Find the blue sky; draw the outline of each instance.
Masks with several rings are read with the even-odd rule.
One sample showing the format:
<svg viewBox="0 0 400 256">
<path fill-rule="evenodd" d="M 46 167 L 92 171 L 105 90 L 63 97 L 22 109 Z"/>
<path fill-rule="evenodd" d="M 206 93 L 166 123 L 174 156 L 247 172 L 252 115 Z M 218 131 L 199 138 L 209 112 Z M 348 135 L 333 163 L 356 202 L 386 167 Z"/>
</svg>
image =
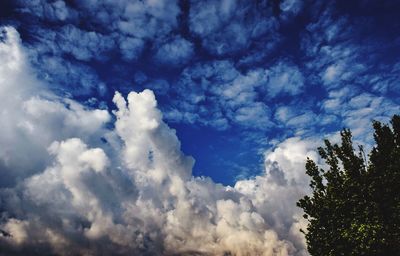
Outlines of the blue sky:
<svg viewBox="0 0 400 256">
<path fill-rule="evenodd" d="M 60 95 L 65 95 L 92 107 L 112 108 L 111 99 L 115 90 L 127 93 L 133 90 L 138 91 L 148 88 L 154 91 L 166 122 L 176 129 L 186 153 L 196 157 L 195 174 L 209 176 L 218 182 L 232 185 L 237 178 L 262 173 L 263 163 L 262 153 L 278 142 L 295 135 L 305 136 L 326 134 L 347 127 L 361 129 L 373 118 L 388 117 L 399 109 L 399 27 L 397 13 L 399 6 L 395 1 L 376 2 L 372 1 L 326 1 L 300 1 L 288 0 L 267 2 L 223 1 L 139 2 L 109 1 L 9 1 L 2 13 L 3 23 L 15 26 L 21 35 L 23 44 L 30 50 L 30 60 L 40 78 L 44 80 Z M 378 111 L 361 115 L 355 113 L 370 106 L 374 99 L 379 101 Z M 366 122 L 360 128 L 354 119 L 361 119 Z"/>
<path fill-rule="evenodd" d="M 352 128 L 355 142 L 369 148 L 373 143 L 371 120 L 389 122 L 391 115 L 400 113 L 400 2 L 392 0 L 373 1 L 363 0 L 352 1 L 274 0 L 265 1 L 113 0 L 4 0 L 0 10 L 0 117 L 5 121 L 0 127 L 0 195 L 0 244 L 11 254 L 23 254 L 35 248 L 39 255 L 42 249 L 61 254 L 107 251 L 129 254 L 154 255 L 192 253 L 271 255 L 278 251 L 285 255 L 307 255 L 303 237 L 297 230 L 306 225 L 294 203 L 307 192 L 308 180 L 304 173 L 304 163 L 307 156 L 320 163 L 316 150 L 325 137 L 337 142 L 339 132 L 343 127 Z"/>
</svg>

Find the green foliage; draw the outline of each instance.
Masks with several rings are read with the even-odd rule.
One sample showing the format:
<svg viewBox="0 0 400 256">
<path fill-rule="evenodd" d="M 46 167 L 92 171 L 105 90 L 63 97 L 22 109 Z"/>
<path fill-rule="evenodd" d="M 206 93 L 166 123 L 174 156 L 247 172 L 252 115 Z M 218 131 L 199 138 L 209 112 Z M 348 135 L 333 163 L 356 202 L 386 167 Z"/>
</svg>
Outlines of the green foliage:
<svg viewBox="0 0 400 256">
<path fill-rule="evenodd" d="M 400 255 L 400 116 L 396 115 L 392 118 L 391 127 L 374 121 L 373 126 L 375 131 L 374 136 L 376 144 L 369 155 L 369 161 L 367 162 L 362 146 L 356 151 L 353 147 L 351 131 L 345 128 L 341 133 L 341 145 L 333 144 L 325 139 L 325 147 L 318 149 L 321 157 L 330 168 L 327 170 L 321 169 L 311 159 L 307 159 L 306 172 L 311 178 L 310 184 L 312 191 L 312 196 L 306 196 L 298 201 L 297 205 L 305 211 L 304 218 L 308 219 L 309 223 L 306 231 L 302 231 L 305 235 L 307 242 L 308 250 L 311 255 Z"/>
</svg>

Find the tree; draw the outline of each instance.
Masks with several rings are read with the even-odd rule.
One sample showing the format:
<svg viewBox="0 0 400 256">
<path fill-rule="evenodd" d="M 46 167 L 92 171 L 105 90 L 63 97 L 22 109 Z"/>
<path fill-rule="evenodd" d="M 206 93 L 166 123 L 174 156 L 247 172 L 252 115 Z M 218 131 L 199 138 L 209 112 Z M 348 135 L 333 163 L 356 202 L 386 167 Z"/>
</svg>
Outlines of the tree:
<svg viewBox="0 0 400 256">
<path fill-rule="evenodd" d="M 394 115 L 391 121 L 391 127 L 376 121 L 373 122 L 375 145 L 369 154 L 369 160 L 367 160 L 363 149 L 360 145 L 357 151 L 353 148 L 352 135 L 350 129 L 344 129 L 341 133 L 341 145 L 331 144 L 329 140 L 325 140 L 325 147 L 318 149 L 320 155 L 330 169 L 325 170 L 318 167 L 314 161 L 307 159 L 306 166 L 306 172 L 311 178 L 310 185 L 312 192 L 311 196 L 306 196 L 298 201 L 297 205 L 304 210 L 304 216 L 309 222 L 306 231 L 300 230 L 305 234 L 308 251 L 312 255 L 400 255 L 400 116 Z"/>
</svg>

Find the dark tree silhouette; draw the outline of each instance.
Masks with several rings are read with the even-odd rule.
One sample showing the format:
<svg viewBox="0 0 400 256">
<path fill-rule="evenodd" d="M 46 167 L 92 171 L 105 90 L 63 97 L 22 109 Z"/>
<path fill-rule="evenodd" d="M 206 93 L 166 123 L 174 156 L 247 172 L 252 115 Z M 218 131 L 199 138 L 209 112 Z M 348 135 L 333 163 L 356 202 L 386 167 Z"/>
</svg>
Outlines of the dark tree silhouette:
<svg viewBox="0 0 400 256">
<path fill-rule="evenodd" d="M 315 255 L 400 255 L 400 116 L 394 115 L 391 121 L 391 126 L 373 121 L 375 146 L 370 153 L 368 162 L 361 145 L 357 151 L 353 147 L 351 131 L 345 128 L 341 133 L 341 145 L 333 144 L 325 139 L 325 147 L 318 149 L 321 157 L 329 167 L 328 171 L 320 168 L 311 159 L 307 159 L 306 172 L 311 178 L 310 184 L 312 191 L 312 196 L 305 196 L 296 204 L 304 210 L 304 216 L 309 222 L 305 235 L 309 254 Z"/>
</svg>

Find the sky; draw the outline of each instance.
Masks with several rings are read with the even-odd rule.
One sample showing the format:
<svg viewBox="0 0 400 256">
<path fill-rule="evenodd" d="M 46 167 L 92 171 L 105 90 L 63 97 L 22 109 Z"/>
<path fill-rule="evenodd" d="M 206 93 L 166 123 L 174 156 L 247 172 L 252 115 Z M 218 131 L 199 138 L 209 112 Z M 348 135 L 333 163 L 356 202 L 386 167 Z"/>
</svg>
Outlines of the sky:
<svg viewBox="0 0 400 256">
<path fill-rule="evenodd" d="M 114 0 L 2 0 L 0 13 L 0 198 L 0 255 L 55 255 L 114 253 L 118 255 L 255 255 L 307 255 L 304 237 L 299 231 L 307 225 L 295 202 L 309 191 L 304 167 L 307 156 L 323 165 L 316 151 L 325 138 L 338 142 L 340 130 L 345 127 L 352 129 L 355 144 L 373 147 L 371 120 L 389 122 L 391 115 L 400 113 L 400 2 L 393 0 L 372 1 L 364 0 L 349 1 L 275 0 L 264 1 Z"/>
</svg>

